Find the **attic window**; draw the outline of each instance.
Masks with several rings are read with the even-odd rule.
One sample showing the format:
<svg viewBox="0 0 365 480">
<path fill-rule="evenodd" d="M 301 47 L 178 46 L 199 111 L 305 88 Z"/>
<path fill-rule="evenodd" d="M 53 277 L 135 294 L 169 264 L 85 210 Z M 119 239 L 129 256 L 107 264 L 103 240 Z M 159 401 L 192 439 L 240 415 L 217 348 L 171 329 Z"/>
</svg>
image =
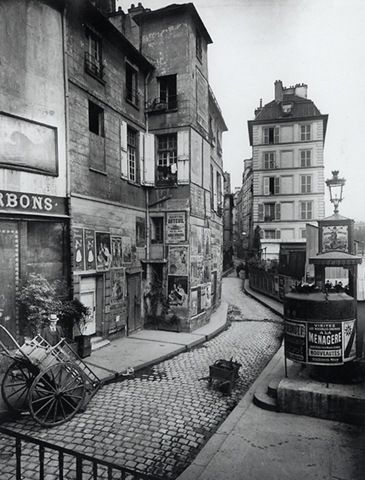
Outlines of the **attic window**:
<svg viewBox="0 0 365 480">
<path fill-rule="evenodd" d="M 282 110 L 283 114 L 288 115 L 291 113 L 292 113 L 293 104 L 291 103 L 287 103 L 289 104 L 282 104 Z"/>
</svg>

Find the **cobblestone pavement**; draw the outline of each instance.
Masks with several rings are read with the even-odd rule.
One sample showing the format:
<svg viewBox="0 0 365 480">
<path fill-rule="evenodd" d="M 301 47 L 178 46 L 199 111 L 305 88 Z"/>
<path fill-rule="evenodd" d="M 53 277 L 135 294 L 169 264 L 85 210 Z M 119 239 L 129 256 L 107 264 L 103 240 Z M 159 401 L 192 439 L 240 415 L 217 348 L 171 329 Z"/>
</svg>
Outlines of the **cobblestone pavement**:
<svg viewBox="0 0 365 480">
<path fill-rule="evenodd" d="M 104 386 L 91 401 L 84 413 L 79 414 L 66 424 L 43 430 L 29 417 L 10 423 L 10 427 L 33 436 L 143 472 L 153 474 L 165 479 L 174 479 L 185 469 L 237 403 L 279 347 L 282 331 L 282 320 L 242 292 L 242 280 L 231 276 L 224 280 L 223 298 L 230 303 L 230 326 L 222 333 L 205 344 L 161 363 L 125 381 Z M 242 364 L 237 382 L 230 396 L 208 385 L 209 365 L 221 358 L 235 360 Z M 14 458 L 9 456 L 9 445 L 0 447 L 1 480 L 14 479 Z M 37 477 L 37 459 L 29 446 L 27 468 L 23 479 L 32 480 Z M 56 459 L 49 457 L 48 462 L 49 474 L 45 479 L 52 480 L 57 467 Z M 65 479 L 70 480 L 76 477 L 66 472 Z"/>
</svg>

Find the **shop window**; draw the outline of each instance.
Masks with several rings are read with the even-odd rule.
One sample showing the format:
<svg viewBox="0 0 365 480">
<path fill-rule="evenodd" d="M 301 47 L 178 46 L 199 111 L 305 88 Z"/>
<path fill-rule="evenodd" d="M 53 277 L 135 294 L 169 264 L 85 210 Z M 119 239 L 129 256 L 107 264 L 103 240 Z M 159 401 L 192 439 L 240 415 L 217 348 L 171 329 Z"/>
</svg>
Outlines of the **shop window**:
<svg viewBox="0 0 365 480">
<path fill-rule="evenodd" d="M 177 182 L 177 134 L 170 134 L 157 136 L 157 180 L 156 182 L 157 186 L 164 186 L 175 185 Z"/>
<path fill-rule="evenodd" d="M 154 244 L 162 244 L 164 240 L 164 218 L 162 217 L 151 217 L 151 243 Z"/>
</svg>

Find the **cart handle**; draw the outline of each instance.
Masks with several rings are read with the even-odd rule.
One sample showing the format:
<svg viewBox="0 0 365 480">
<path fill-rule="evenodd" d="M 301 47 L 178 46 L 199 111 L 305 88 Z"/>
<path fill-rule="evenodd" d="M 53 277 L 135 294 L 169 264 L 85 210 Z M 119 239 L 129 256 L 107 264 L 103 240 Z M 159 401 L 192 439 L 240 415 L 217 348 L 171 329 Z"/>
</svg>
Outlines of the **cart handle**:
<svg viewBox="0 0 365 480">
<path fill-rule="evenodd" d="M 0 329 L 5 333 L 14 345 L 14 349 L 20 349 L 20 346 L 16 340 L 13 336 L 7 329 L 7 328 L 2 325 L 0 325 Z M 10 351 L 8 347 L 0 340 L 0 345 L 7 355 L 10 355 Z"/>
</svg>

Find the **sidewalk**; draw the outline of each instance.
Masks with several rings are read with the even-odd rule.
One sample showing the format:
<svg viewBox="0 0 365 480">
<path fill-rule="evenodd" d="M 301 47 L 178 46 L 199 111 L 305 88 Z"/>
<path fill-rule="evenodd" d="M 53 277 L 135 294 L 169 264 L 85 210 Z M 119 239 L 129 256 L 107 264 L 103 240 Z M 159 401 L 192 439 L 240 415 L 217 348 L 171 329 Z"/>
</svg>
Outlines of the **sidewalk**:
<svg viewBox="0 0 365 480">
<path fill-rule="evenodd" d="M 212 315 L 209 323 L 191 333 L 173 332 L 158 330 L 141 330 L 129 336 L 114 340 L 108 345 L 92 352 L 91 356 L 83 360 L 98 377 L 104 382 L 110 381 L 126 373 L 128 369 L 138 370 L 160 362 L 187 350 L 208 340 L 226 328 L 228 304 L 222 302 L 215 312 Z"/>
<path fill-rule="evenodd" d="M 284 377 L 284 354 L 282 346 L 233 411 L 211 438 L 192 463 L 177 480 L 241 480 L 245 479 L 256 480 L 318 480 L 363 480 L 365 476 L 365 428 L 355 425 L 306 416 L 282 413 L 260 409 L 253 403 L 254 393 L 261 388 L 266 387 L 273 378 Z M 244 286 L 245 292 L 271 309 L 281 316 L 284 308 L 281 303 L 251 290 L 246 280 Z"/>
</svg>

